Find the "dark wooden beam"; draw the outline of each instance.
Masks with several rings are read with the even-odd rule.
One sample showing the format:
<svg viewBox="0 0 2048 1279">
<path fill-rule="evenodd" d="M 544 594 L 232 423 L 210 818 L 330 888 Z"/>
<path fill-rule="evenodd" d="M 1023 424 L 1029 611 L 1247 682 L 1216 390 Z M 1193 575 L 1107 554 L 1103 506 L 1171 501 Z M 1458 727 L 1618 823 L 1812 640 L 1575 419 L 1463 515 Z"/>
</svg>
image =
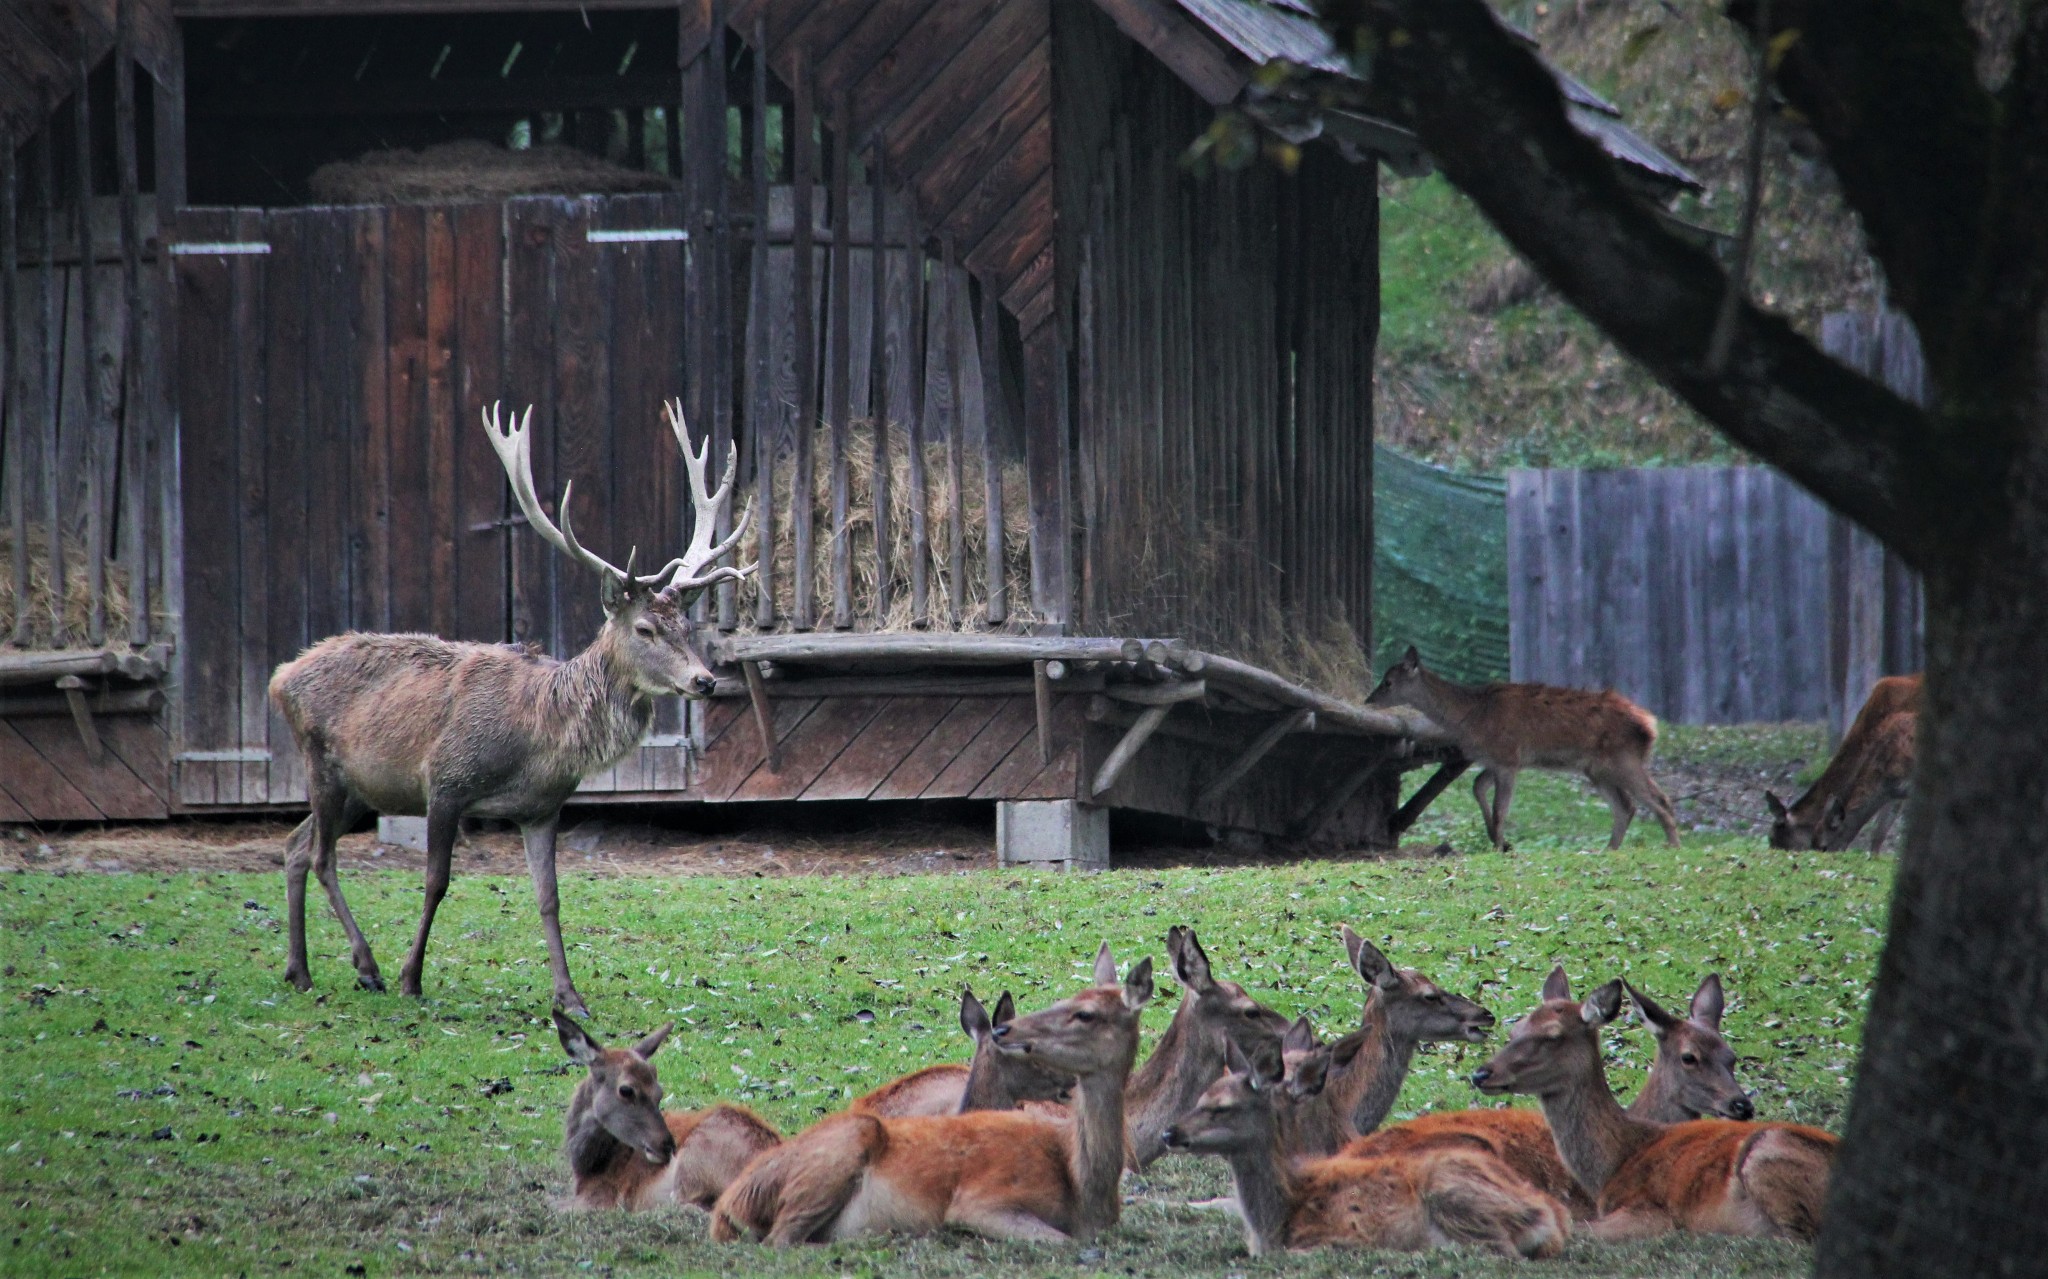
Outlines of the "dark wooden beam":
<svg viewBox="0 0 2048 1279">
<path fill-rule="evenodd" d="M 1001 303 L 1015 315 L 1026 302 L 1035 298 L 1053 279 L 1056 255 L 1053 241 L 1048 240 L 1022 271 L 1007 283 L 1000 295 Z"/>
<path fill-rule="evenodd" d="M 943 156 L 917 182 L 917 193 L 940 232 L 954 234 L 963 245 L 976 245 L 1007 217 L 1038 181 L 1049 176 L 1052 168 L 1051 114 L 1049 110 L 1017 127 L 1012 144 L 1002 152 L 962 149 Z"/>
<path fill-rule="evenodd" d="M 1049 167 L 1009 207 L 1007 211 L 982 237 L 967 257 L 968 266 L 977 276 L 999 282 L 1011 280 L 1020 274 L 1050 241 L 1053 229 L 1053 178 Z"/>
<path fill-rule="evenodd" d="M 818 64 L 844 37 L 866 12 L 866 5 L 842 0 L 823 0 L 810 8 L 785 35 L 778 37 L 772 29 L 774 10 L 771 6 L 771 63 L 783 76 L 785 83 L 794 84 L 795 56 L 801 51 L 808 74 L 812 74 Z M 815 74 L 812 89 L 815 95 Z"/>
<path fill-rule="evenodd" d="M 1096 5 L 1111 17 L 1121 31 L 1148 50 L 1211 106 L 1232 102 L 1245 85 L 1252 69 L 1247 61 L 1221 48 L 1167 0 L 1095 0 Z"/>
<path fill-rule="evenodd" d="M 969 138 L 981 137 L 1000 120 L 1033 113 L 1032 101 L 1041 109 L 1050 101 L 1050 59 L 1032 56 L 1034 48 L 1046 39 L 1044 24 L 1026 5 L 1013 2 L 998 11 L 992 20 L 940 74 L 886 122 L 891 170 L 908 175 L 917 173 L 957 135 Z"/>
<path fill-rule="evenodd" d="M 1051 318 L 1055 296 L 1055 289 L 1049 284 L 1035 295 L 1020 302 L 1011 312 L 1017 317 L 1021 334 L 1028 340 L 1035 334 L 1039 327 Z"/>
<path fill-rule="evenodd" d="M 889 119 L 971 47 L 977 35 L 984 30 L 1000 0 L 948 0 L 934 5 L 885 52 L 853 86 L 852 113 L 856 135 L 865 137 L 885 128 Z M 994 83 L 993 76 L 982 83 Z"/>
<path fill-rule="evenodd" d="M 851 113 L 850 97 L 853 91 L 907 31 L 916 26 L 933 6 L 934 0 L 870 0 L 865 14 L 820 61 L 818 67 L 818 92 L 830 101 L 849 98 L 848 109 Z"/>
<path fill-rule="evenodd" d="M 498 114 L 548 110 L 602 110 L 673 105 L 681 96 L 679 74 L 665 70 L 657 74 L 516 79 L 483 78 L 324 85 L 270 83 L 239 90 L 212 92 L 189 99 L 189 113 L 196 118 L 274 118 L 356 116 Z"/>
</svg>

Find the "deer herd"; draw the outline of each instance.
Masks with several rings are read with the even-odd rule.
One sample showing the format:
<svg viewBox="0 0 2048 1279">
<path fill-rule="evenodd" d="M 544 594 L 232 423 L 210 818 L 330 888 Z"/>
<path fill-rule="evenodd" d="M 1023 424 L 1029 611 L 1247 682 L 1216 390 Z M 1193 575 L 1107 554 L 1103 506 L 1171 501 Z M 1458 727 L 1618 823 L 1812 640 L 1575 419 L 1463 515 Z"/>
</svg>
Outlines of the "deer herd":
<svg viewBox="0 0 2048 1279">
<path fill-rule="evenodd" d="M 1488 1011 L 1389 961 L 1373 943 L 1343 927 L 1347 959 L 1366 989 L 1359 1027 L 1325 1044 L 1305 1018 L 1290 1022 L 1214 972 L 1195 932 L 1176 925 L 1164 941 L 1181 999 L 1150 1057 L 1137 1067 L 1140 1016 L 1155 994 L 1149 957 L 1120 972 L 1106 942 L 1096 954 L 1092 985 L 1039 1011 L 1018 1016 L 1006 991 L 991 1014 L 969 991 L 961 997 L 961 1023 L 974 1045 L 970 1061 L 915 1070 L 787 1138 L 741 1105 L 665 1112 L 652 1058 L 669 1033 L 667 1026 L 630 1048 L 603 1048 L 560 1008 L 554 1018 L 565 1052 L 589 1071 L 572 1095 L 564 1140 L 576 1207 L 642 1209 L 677 1203 L 709 1210 L 712 1239 L 790 1245 L 958 1229 L 1000 1239 L 1085 1242 L 1119 1222 L 1123 1177 L 1171 1151 L 1222 1158 L 1234 1193 L 1212 1204 L 1240 1217 L 1251 1254 L 1321 1247 L 1415 1250 L 1459 1244 L 1532 1259 L 1556 1256 L 1574 1232 L 1615 1240 L 1679 1231 L 1810 1240 L 1818 1232 L 1836 1138 L 1808 1125 L 1757 1121 L 1719 1028 L 1724 996 L 1718 975 L 1705 978 L 1682 1016 L 1618 979 L 1576 1000 L 1562 967 L 1549 974 L 1540 1001 L 1471 1080 L 1483 1093 L 1533 1095 L 1541 1108 L 1444 1111 L 1384 1127 L 1421 1042 L 1479 1043 L 1496 1024 Z M 1645 1087 L 1625 1108 L 1607 1083 L 1601 1030 L 1621 1017 L 1626 994 L 1657 1041 Z"/>
</svg>

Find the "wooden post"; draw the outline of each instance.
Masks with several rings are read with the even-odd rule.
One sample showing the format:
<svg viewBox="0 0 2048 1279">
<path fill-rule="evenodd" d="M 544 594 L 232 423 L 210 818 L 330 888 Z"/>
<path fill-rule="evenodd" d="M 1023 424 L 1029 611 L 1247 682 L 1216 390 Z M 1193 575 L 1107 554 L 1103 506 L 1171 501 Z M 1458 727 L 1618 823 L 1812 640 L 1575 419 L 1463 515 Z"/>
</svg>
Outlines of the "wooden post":
<svg viewBox="0 0 2048 1279">
<path fill-rule="evenodd" d="M 929 624 L 929 568 L 930 554 L 924 424 L 926 361 L 926 265 L 922 234 L 913 228 L 908 253 L 911 277 L 910 297 L 911 308 L 905 345 L 911 392 L 908 427 L 911 545 L 912 624 L 921 629 Z"/>
<path fill-rule="evenodd" d="M 96 357 L 97 313 L 92 225 L 92 161 L 89 92 L 90 63 L 79 60 L 74 115 L 76 160 L 78 165 L 76 211 L 79 263 L 81 348 L 80 363 L 87 436 L 85 454 L 87 466 L 86 487 L 87 573 L 89 604 L 86 641 L 96 646 L 105 642 L 105 568 L 107 537 L 104 451 L 106 424 Z M 52 528 L 53 540 L 58 537 L 58 529 Z"/>
<path fill-rule="evenodd" d="M 950 495 L 949 518 L 949 574 L 948 591 L 950 624 L 953 629 L 960 628 L 966 595 L 963 446 L 964 420 L 962 386 L 961 326 L 963 319 L 953 241 L 949 237 L 944 241 L 942 287 L 945 300 L 943 325 L 952 416 L 946 447 Z"/>
<path fill-rule="evenodd" d="M 1376 748 L 1366 760 L 1344 776 L 1335 789 L 1330 792 L 1314 807 L 1298 829 L 1298 838 L 1311 839 L 1330 823 L 1337 814 L 1390 759 L 1392 752 L 1384 748 Z"/>
<path fill-rule="evenodd" d="M 122 471 L 122 559 L 128 570 L 130 617 L 129 643 L 139 646 L 149 642 L 151 606 L 148 577 L 145 487 L 147 406 L 142 373 L 143 332 L 139 206 L 140 201 L 133 43 L 134 0 L 117 0 L 116 79 L 116 132 L 119 185 L 123 302 L 121 467 Z M 14 259 L 7 257 L 10 273 Z"/>
<path fill-rule="evenodd" d="M 1096 774 L 1091 787 L 1091 796 L 1099 796 L 1114 786 L 1121 773 L 1135 757 L 1172 710 L 1174 702 L 1160 705 L 1148 706 L 1126 732 Z"/>
<path fill-rule="evenodd" d="M 872 514 L 876 563 L 875 615 L 877 622 L 888 615 L 894 588 L 892 573 L 892 528 L 889 417 L 890 370 L 888 360 L 887 324 L 888 312 L 887 299 L 888 263 L 884 140 L 879 133 L 873 140 L 871 178 L 871 346 L 870 414 L 873 440 Z"/>
<path fill-rule="evenodd" d="M 708 201 L 709 350 L 707 407 L 712 459 L 730 458 L 734 439 L 734 419 L 732 397 L 732 314 L 731 225 L 727 176 L 727 87 L 725 50 L 729 0 L 710 0 L 710 26 L 702 107 L 711 115 L 705 130 L 712 144 L 712 171 L 703 178 L 709 182 Z M 715 614 L 719 628 L 730 630 L 736 624 L 737 584 L 726 580 L 715 587 Z M 728 501 L 715 515 L 715 536 L 721 540 L 730 534 L 735 504 Z"/>
<path fill-rule="evenodd" d="M 816 160 L 810 72 L 802 48 L 791 52 L 793 97 L 791 153 L 793 157 L 794 349 L 799 389 L 791 518 L 794 547 L 792 625 L 797 630 L 809 630 L 815 622 L 814 539 L 814 447 L 818 413 L 818 363 L 816 351 L 812 203 Z"/>
<path fill-rule="evenodd" d="M 1218 774 L 1197 800 L 1197 809 L 1213 804 L 1234 787 L 1282 740 L 1291 733 L 1313 731 L 1315 716 L 1312 710 L 1298 709 L 1281 716 L 1248 745 L 1244 751 Z"/>
<path fill-rule="evenodd" d="M 186 174 L 184 66 L 181 28 L 174 22 L 169 24 L 170 41 L 162 56 L 164 76 L 153 83 L 154 167 L 158 216 L 159 238 L 168 243 L 169 230 L 176 212 L 186 203 Z"/>
<path fill-rule="evenodd" d="M 19 261 L 17 229 L 17 178 L 14 147 L 10 141 L 0 140 L 0 415 L 7 422 L 5 467 L 6 503 L 10 515 L 12 590 L 16 608 L 11 642 L 25 647 L 28 641 L 29 599 L 27 503 L 30 497 L 22 469 L 28 457 L 22 412 L 25 396 L 17 394 L 20 386 L 17 302 L 15 292 Z"/>
<path fill-rule="evenodd" d="M 1061 363 L 1055 324 L 1042 323 L 1025 342 L 1026 372 L 1026 448 L 1029 479 L 1033 608 L 1044 620 L 1066 623 L 1067 578 L 1066 454 L 1059 369 Z"/>
<path fill-rule="evenodd" d="M 757 12 L 753 30 L 752 130 L 753 134 L 753 216 L 751 250 L 751 287 L 754 295 L 749 342 L 754 368 L 754 393 L 750 406 L 750 426 L 753 433 L 754 473 L 757 519 L 756 623 L 762 630 L 772 628 L 776 619 L 773 559 L 775 531 L 775 471 L 776 437 L 769 362 L 770 303 L 768 233 L 771 177 L 768 166 L 767 125 L 768 73 L 764 14 Z"/>
<path fill-rule="evenodd" d="M 40 413 L 43 442 L 42 462 L 48 550 L 47 578 L 54 602 L 52 648 L 65 648 L 70 643 L 63 602 L 67 597 L 61 533 L 60 486 L 57 427 L 60 338 L 57 322 L 54 283 L 56 236 L 54 209 L 54 153 L 56 138 L 53 120 L 46 120 L 37 149 L 39 162 L 38 211 L 43 250 L 38 266 L 39 334 L 42 376 Z"/>
<path fill-rule="evenodd" d="M 1389 834 L 1396 840 L 1412 826 L 1435 800 L 1460 776 L 1469 769 L 1470 761 L 1461 755 L 1445 761 L 1400 808 L 1389 822 Z"/>
<path fill-rule="evenodd" d="M 1052 664 L 1047 659 L 1033 662 L 1033 684 L 1037 740 L 1041 765 L 1050 764 L 1051 758 L 1052 686 L 1050 668 Z"/>
<path fill-rule="evenodd" d="M 752 712 L 762 744 L 762 756 L 770 773 L 779 772 L 780 762 L 778 744 L 774 734 L 772 712 L 768 705 L 768 694 L 757 662 L 750 661 L 741 663 L 748 691 Z"/>
<path fill-rule="evenodd" d="M 1000 304 L 993 281 L 983 281 L 979 349 L 984 411 L 982 457 L 985 470 L 986 561 L 987 619 L 991 627 L 1002 625 L 1007 620 L 1006 572 L 1002 456 L 997 441 L 1003 401 L 1000 370 Z"/>
<path fill-rule="evenodd" d="M 850 511 L 850 473 L 851 353 L 850 268 L 851 242 L 849 104 L 843 91 L 835 101 L 831 199 L 833 240 L 829 288 L 831 293 L 830 342 L 832 353 L 827 406 L 830 434 L 831 473 L 833 624 L 836 629 L 850 629 L 853 622 L 849 533 Z"/>
</svg>

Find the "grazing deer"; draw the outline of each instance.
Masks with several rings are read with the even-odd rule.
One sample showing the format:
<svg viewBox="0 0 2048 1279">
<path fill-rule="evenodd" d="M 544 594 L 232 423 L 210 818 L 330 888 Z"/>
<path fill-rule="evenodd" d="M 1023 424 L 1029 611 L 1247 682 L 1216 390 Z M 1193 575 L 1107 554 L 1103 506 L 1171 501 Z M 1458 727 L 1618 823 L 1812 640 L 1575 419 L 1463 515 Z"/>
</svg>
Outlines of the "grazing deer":
<svg viewBox="0 0 2048 1279">
<path fill-rule="evenodd" d="M 360 985 L 382 991 L 379 968 L 341 893 L 335 863 L 335 840 L 367 813 L 426 816 L 426 890 L 422 916 L 400 979 L 402 993 L 419 995 L 428 933 L 449 881 L 452 850 L 462 816 L 475 815 L 519 823 L 548 947 L 556 1003 L 585 1016 L 588 1012 L 569 975 L 559 928 L 554 840 L 561 807 L 586 774 L 608 767 L 636 747 L 650 729 L 655 696 L 706 697 L 715 687 L 688 612 L 696 596 L 717 580 L 742 580 L 751 569 L 709 567 L 739 544 L 751 516 L 751 506 L 728 538 L 714 545 L 714 526 L 732 490 L 736 449 L 715 492 L 705 485 L 709 444 L 693 451 L 679 402 L 668 406 L 669 423 L 685 457 L 696 513 L 692 542 L 682 555 L 648 576 L 617 568 L 583 548 L 572 533 L 565 486 L 558 529 L 534 494 L 528 432 L 531 412 L 501 431 L 495 405 L 483 422 L 527 521 L 547 542 L 600 576 L 605 623 L 588 649 L 565 663 L 503 645 L 451 641 L 427 635 L 350 633 L 323 640 L 275 671 L 268 689 L 305 755 L 312 811 L 287 840 L 287 879 L 290 934 L 287 978 L 302 991 L 310 988 L 303 903 L 308 869 L 316 874 L 348 937 Z"/>
<path fill-rule="evenodd" d="M 693 1112 L 662 1112 L 662 1092 L 651 1059 L 674 1027 L 671 1022 L 628 1049 L 606 1049 L 559 1009 L 553 1013 L 558 1035 L 569 1058 L 589 1071 L 572 1096 L 565 1128 L 565 1154 L 572 1173 L 572 1201 L 576 1207 L 642 1210 L 673 1202 L 707 1208 L 753 1158 L 780 1143 L 780 1135 L 748 1109 L 723 1103 Z"/>
<path fill-rule="evenodd" d="M 1581 772 L 1609 803 L 1613 820 L 1609 848 L 1619 849 L 1639 803 L 1646 805 L 1674 848 L 1679 842 L 1675 813 L 1668 799 L 1650 775 L 1647 767 L 1657 734 L 1657 721 L 1649 712 L 1612 690 L 1596 692 L 1529 683 L 1495 683 L 1474 687 L 1458 684 L 1426 670 L 1412 645 L 1367 699 L 1370 704 L 1405 705 L 1423 713 L 1452 736 L 1461 752 L 1481 767 L 1473 788 L 1490 843 L 1505 849 L 1505 827 L 1517 772 L 1524 767 Z"/>
<path fill-rule="evenodd" d="M 1139 960 L 1120 984 L 1106 943 L 1097 954 L 1094 985 L 1039 1012 L 1020 1016 L 992 1034 L 999 1051 L 1034 1057 L 1050 1069 L 1075 1076 L 1075 1101 L 1070 1120 L 1020 1111 L 885 1119 L 859 1114 L 833 1115 L 756 1160 L 718 1200 L 712 1211 L 711 1237 L 720 1242 L 755 1236 L 779 1247 L 883 1233 L 927 1234 L 950 1226 L 1001 1239 L 1086 1240 L 1118 1222 L 1124 1152 L 1124 1088 L 1137 1052 L 1140 1013 L 1153 994 L 1150 959 Z"/>
<path fill-rule="evenodd" d="M 1676 1124 L 1710 1115 L 1742 1120 L 1754 1118 L 1753 1103 L 1733 1075 L 1735 1055 L 1718 1031 L 1724 996 L 1718 974 L 1711 974 L 1699 985 L 1685 1019 L 1673 1017 L 1647 995 L 1627 986 L 1657 1040 L 1657 1051 L 1644 1087 L 1626 1111 L 1632 1118 L 1657 1123 Z M 1566 1202 L 1576 1220 L 1592 1217 L 1596 1205 L 1566 1169 L 1541 1111 L 1525 1109 L 1484 1109 L 1431 1113 L 1361 1137 L 1344 1147 L 1343 1154 L 1360 1157 L 1406 1154 L 1433 1149 L 1479 1149 L 1502 1160 L 1527 1181 Z M 1553 974 L 1553 982 L 1564 982 L 1562 971 Z"/>
<path fill-rule="evenodd" d="M 1002 1053 L 995 1048 L 993 1029 L 1009 1024 L 1016 1015 L 1011 992 L 1001 993 L 992 1016 L 969 989 L 962 992 L 960 1023 L 975 1047 L 969 1065 L 946 1064 L 929 1066 L 898 1078 L 853 1101 L 848 1110 L 884 1118 L 965 1113 L 978 1110 L 1012 1110 L 1027 1102 L 1063 1100 L 1071 1088 L 1072 1079 L 1045 1070 L 1030 1056 Z"/>
<path fill-rule="evenodd" d="M 1847 848 L 1871 818 L 1884 814 L 1872 837 L 1872 852 L 1881 851 L 1899 809 L 1908 794 L 1916 756 L 1917 726 L 1923 679 L 1916 674 L 1879 679 L 1819 779 L 1789 807 L 1771 791 L 1764 794 L 1773 820 L 1769 843 L 1774 849 L 1839 851 Z"/>
<path fill-rule="evenodd" d="M 1250 1057 L 1276 1053 L 1289 1022 L 1248 995 L 1240 984 L 1216 977 L 1194 930 L 1177 924 L 1169 929 L 1165 940 L 1171 968 L 1184 993 L 1165 1031 L 1144 1064 L 1131 1076 L 1125 1093 L 1131 1170 L 1139 1172 L 1165 1152 L 1162 1134 L 1225 1069 L 1225 1045 L 1233 1042 Z"/>
<path fill-rule="evenodd" d="M 1228 1162 L 1251 1254 L 1260 1257 L 1279 1250 L 1334 1246 L 1411 1250 L 1462 1244 L 1484 1246 L 1509 1256 L 1548 1257 L 1559 1254 L 1570 1231 L 1568 1210 L 1553 1197 L 1534 1188 L 1499 1161 L 1481 1153 L 1455 1150 L 1429 1151 L 1410 1157 L 1292 1159 L 1284 1149 L 1285 1112 L 1295 1097 L 1315 1095 L 1327 1048 L 1304 1055 L 1284 1089 L 1278 1071 L 1251 1064 L 1231 1045 L 1231 1073 L 1207 1089 L 1191 1111 L 1166 1132 L 1172 1148 L 1223 1156 Z"/>
<path fill-rule="evenodd" d="M 1561 1160 L 1598 1208 L 1588 1232 L 1607 1238 L 1639 1237 L 1674 1231 L 1812 1239 L 1819 1231 L 1836 1138 L 1823 1130 L 1802 1125 L 1705 1120 L 1666 1125 L 1633 1117 L 1616 1102 L 1606 1078 L 1598 1031 L 1621 1011 L 1623 982 L 1611 981 L 1580 1002 L 1573 1001 L 1561 968 L 1546 981 L 1540 1006 L 1516 1026 L 1508 1044 L 1473 1075 L 1474 1084 L 1488 1094 L 1520 1093 L 1537 1095 Z"/>
</svg>

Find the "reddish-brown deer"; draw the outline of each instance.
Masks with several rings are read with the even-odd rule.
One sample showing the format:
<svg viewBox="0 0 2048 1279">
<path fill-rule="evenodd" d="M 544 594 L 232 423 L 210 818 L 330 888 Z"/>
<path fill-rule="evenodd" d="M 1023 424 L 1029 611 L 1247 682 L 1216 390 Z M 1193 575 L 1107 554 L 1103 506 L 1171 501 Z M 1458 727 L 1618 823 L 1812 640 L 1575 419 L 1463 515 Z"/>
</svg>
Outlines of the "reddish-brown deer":
<svg viewBox="0 0 2048 1279">
<path fill-rule="evenodd" d="M 994 1029 L 1008 1024 L 1017 1015 L 1010 991 L 1002 992 L 991 1014 L 969 990 L 963 990 L 959 1021 L 975 1047 L 969 1065 L 937 1064 L 904 1075 L 855 1100 L 847 1110 L 883 1118 L 964 1113 L 977 1110 L 1010 1110 L 1030 1102 L 1049 1102 L 1062 1100 L 1071 1089 L 1072 1079 L 1046 1070 L 1031 1056 L 999 1052 L 995 1046 Z"/>
<path fill-rule="evenodd" d="M 1620 1013 L 1624 983 L 1611 981 L 1581 1002 L 1572 1000 L 1562 969 L 1545 982 L 1543 1003 L 1515 1027 L 1508 1044 L 1473 1075 L 1474 1084 L 1487 1094 L 1519 1093 L 1537 1096 L 1564 1165 L 1597 1206 L 1598 1217 L 1586 1229 L 1603 1237 L 1624 1238 L 1678 1231 L 1812 1239 L 1818 1231 L 1837 1138 L 1822 1130 L 1801 1125 L 1704 1120 L 1669 1125 L 1635 1118 L 1616 1102 L 1606 1078 L 1599 1031 Z"/>
<path fill-rule="evenodd" d="M 1106 944 L 1097 955 L 1094 986 L 995 1030 L 998 1050 L 1031 1056 L 1077 1080 L 1071 1118 L 1016 1111 L 886 1119 L 850 1113 L 830 1117 L 754 1161 L 712 1208 L 711 1237 L 722 1242 L 754 1236 L 777 1246 L 839 1240 L 879 1233 L 927 1234 L 950 1226 L 998 1238 L 1085 1241 L 1118 1221 L 1124 1154 L 1124 1088 L 1137 1052 L 1140 1012 L 1153 993 L 1150 959 L 1138 961 L 1120 984 Z"/>
<path fill-rule="evenodd" d="M 1490 841 L 1498 848 L 1506 847 L 1505 827 L 1518 770 L 1526 768 L 1581 772 L 1607 801 L 1613 815 L 1609 848 L 1619 848 L 1639 804 L 1648 808 L 1673 847 L 1679 843 L 1676 815 L 1668 799 L 1649 773 L 1648 764 L 1657 735 L 1657 721 L 1649 712 L 1612 690 L 1597 692 L 1529 683 L 1494 683 L 1476 687 L 1459 684 L 1425 669 L 1415 648 L 1410 647 L 1401 661 L 1390 668 L 1367 701 L 1374 704 L 1404 705 L 1420 711 L 1452 736 L 1461 752 L 1481 768 L 1472 788 Z"/>
<path fill-rule="evenodd" d="M 1839 851 L 1846 848 L 1873 818 L 1880 818 L 1871 841 L 1872 851 L 1880 851 L 1910 788 L 1916 756 L 1917 726 L 1922 690 L 1922 675 L 1914 674 L 1879 679 L 1819 779 L 1788 807 L 1776 794 L 1766 791 L 1765 798 L 1773 819 L 1769 842 L 1774 849 Z"/>
<path fill-rule="evenodd" d="M 1433 1149 L 1409 1157 L 1293 1159 L 1285 1150 L 1286 1109 L 1317 1092 L 1328 1049 L 1317 1049 L 1299 1058 L 1285 1088 L 1276 1069 L 1250 1063 L 1231 1045 L 1231 1072 L 1208 1089 L 1191 1111 L 1167 1131 L 1166 1140 L 1174 1148 L 1219 1155 L 1228 1161 L 1250 1252 L 1257 1257 L 1281 1250 L 1332 1246 L 1412 1250 L 1459 1244 L 1487 1247 L 1509 1256 L 1550 1257 L 1561 1251 L 1571 1229 L 1566 1207 L 1484 1152 Z"/>
<path fill-rule="evenodd" d="M 679 403 L 668 406 L 669 421 L 685 459 L 697 518 L 685 553 L 648 576 L 615 567 L 580 546 L 572 532 L 565 487 L 559 529 L 543 510 L 533 486 L 527 415 L 501 431 L 495 406 L 483 421 L 528 523 L 550 544 L 599 575 L 605 622 L 589 648 L 563 662 L 504 645 L 451 641 L 428 635 L 351 633 L 323 640 L 273 673 L 269 692 L 305 754 L 311 811 L 286 844 L 290 943 L 286 977 L 302 991 L 310 986 L 303 905 L 308 869 L 317 876 L 347 935 L 360 984 L 382 991 L 379 968 L 341 893 L 335 864 L 335 840 L 368 813 L 425 816 L 427 829 L 426 897 L 416 935 L 400 977 L 403 993 L 419 995 L 425 951 L 435 912 L 448 886 L 452 851 L 462 817 L 473 814 L 519 824 L 548 947 L 556 1003 L 581 1014 L 587 1011 L 569 976 L 559 925 L 554 843 L 561 806 L 587 774 L 607 768 L 637 746 L 650 729 L 655 696 L 706 697 L 714 688 L 689 611 L 696 596 L 718 580 L 742 580 L 751 569 L 710 567 L 740 543 L 752 508 L 724 541 L 715 541 L 715 525 L 732 491 L 736 449 L 715 492 L 705 482 L 709 444 L 693 451 Z"/>
<path fill-rule="evenodd" d="M 565 1154 L 572 1173 L 572 1203 L 581 1208 L 649 1209 L 671 1202 L 707 1208 L 753 1158 L 780 1143 L 780 1137 L 772 1127 L 746 1108 L 721 1103 L 697 1112 L 663 1112 L 660 1107 L 663 1093 L 651 1059 L 672 1030 L 672 1022 L 627 1049 L 607 1049 L 558 1009 L 553 1016 L 565 1053 L 590 1072 L 573 1093 L 565 1126 Z"/>
</svg>

